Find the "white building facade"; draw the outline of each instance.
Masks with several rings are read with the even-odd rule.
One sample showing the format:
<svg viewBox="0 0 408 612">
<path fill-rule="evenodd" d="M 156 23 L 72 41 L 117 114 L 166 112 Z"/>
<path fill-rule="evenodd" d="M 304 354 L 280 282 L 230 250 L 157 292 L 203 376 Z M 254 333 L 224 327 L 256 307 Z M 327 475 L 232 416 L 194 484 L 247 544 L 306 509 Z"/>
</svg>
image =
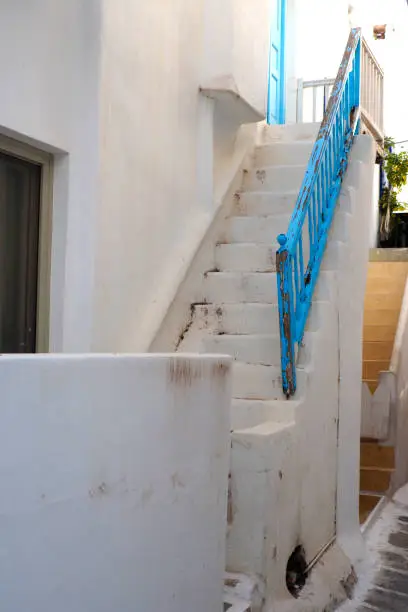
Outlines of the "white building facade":
<svg viewBox="0 0 408 612">
<path fill-rule="evenodd" d="M 278 186 L 295 198 L 317 133 L 316 125 L 267 130 L 264 122 L 294 124 L 297 118 L 298 81 L 335 77 L 350 29 L 359 19 L 345 0 L 152 0 L 146 4 L 129 0 L 35 0 L 6 0 L 0 10 L 1 71 L 4 95 L 0 98 L 0 216 L 4 220 L 0 245 L 2 301 L 0 305 L 0 353 L 134 353 L 183 351 L 206 352 L 188 335 L 209 326 L 208 295 L 227 296 L 223 302 L 240 306 L 249 297 L 274 312 L 277 323 L 276 280 L 244 277 L 251 265 L 244 256 L 239 271 L 214 285 L 201 283 L 220 271 L 209 252 L 220 243 L 243 242 L 238 226 L 232 230 L 222 225 L 233 209 L 242 213 L 237 192 L 260 192 L 269 180 L 270 204 Z M 271 333 L 272 314 L 255 321 L 267 329 L 253 353 L 255 364 L 233 379 L 234 408 L 231 445 L 228 436 L 228 381 L 220 385 L 220 394 L 208 393 L 211 410 L 223 409 L 219 424 L 227 440 L 219 454 L 224 484 L 215 476 L 208 485 L 216 499 L 214 507 L 218 528 L 226 508 L 228 449 L 232 446 L 227 562 L 229 569 L 261 577 L 264 610 L 300 610 L 288 595 L 285 575 L 288 558 L 298 544 L 304 545 L 310 562 L 331 548 L 332 583 L 321 593 L 322 610 L 335 590 L 352 575 L 351 565 L 363 557 L 358 520 L 358 463 L 363 293 L 369 238 L 360 229 L 369 213 L 375 154 L 371 139 L 362 135 L 353 150 L 328 253 L 324 262 L 318 304 L 310 319 L 299 394 L 291 403 L 282 395 L 277 325 Z M 188 393 L 181 403 L 178 387 L 170 399 L 171 409 L 190 404 L 192 380 L 182 368 L 174 378 Z M 255 149 L 275 144 L 287 161 L 262 164 L 257 155 L 274 156 L 274 151 Z M 203 465 L 217 465 L 217 454 L 212 446 L 194 474 L 194 487 L 199 481 Z M 165 423 L 167 402 L 160 402 L 164 425 L 153 442 L 181 430 Z M 275 276 L 275 233 L 271 234 L 266 271 Z M 251 325 L 236 309 L 232 336 Z M 186 432 L 190 437 L 208 423 L 204 414 Z M 128 370 L 115 381 L 119 395 L 131 378 Z M 200 306 L 205 325 L 193 320 L 187 318 Z M 221 536 L 216 562 L 221 566 L 226 544 Z M 359 297 L 351 312 L 345 296 L 351 292 Z M 284 220 L 295 204 L 283 197 Z M 183 489 L 175 469 L 171 475 L 173 489 Z M 386 109 L 386 118 L 396 112 L 392 95 Z M 150 393 L 160 376 L 150 377 L 146 385 Z M 191 445 L 180 462 L 188 465 Z M 205 380 L 213 390 L 213 369 Z M 257 209 L 255 223 L 267 215 Z M 70 387 L 69 378 L 64 378 L 63 390 Z M 364 26 L 368 39 L 372 22 Z M 195 504 L 189 497 L 187 514 Z M 212 325 L 219 325 L 215 309 Z M 316 582 L 325 581 L 323 569 Z M 93 389 L 88 402 L 99 394 Z M 139 480 L 149 493 L 149 484 Z"/>
<path fill-rule="evenodd" d="M 273 105 L 280 110 L 269 115 L 272 121 L 295 122 L 297 78 L 311 79 L 335 76 L 350 26 L 350 10 L 345 0 L 304 2 L 292 0 L 262 0 L 249 4 L 244 0 L 219 4 L 215 0 L 156 2 L 145 5 L 124 0 L 120 2 L 49 2 L 45 0 L 28 5 L 9 1 L 2 6 L 1 36 L 3 48 L 1 71 L 5 94 L 0 103 L 0 133 L 27 147 L 18 153 L 44 165 L 42 197 L 36 348 L 41 351 L 121 351 L 148 350 L 197 247 L 221 203 L 226 184 L 237 169 L 237 137 L 241 123 L 262 120 Z M 389 94 L 388 132 L 399 138 L 401 131 L 393 122 L 403 97 Z M 3 139 L 2 150 L 13 153 L 14 142 Z M 227 88 L 231 96 L 215 100 L 220 90 Z M 273 86 L 268 101 L 268 72 Z M 238 91 L 239 102 L 235 111 L 232 101 Z M 271 42 L 279 40 L 279 56 Z M 273 79 L 280 79 L 276 92 Z M 389 41 L 378 41 L 378 49 Z"/>
</svg>

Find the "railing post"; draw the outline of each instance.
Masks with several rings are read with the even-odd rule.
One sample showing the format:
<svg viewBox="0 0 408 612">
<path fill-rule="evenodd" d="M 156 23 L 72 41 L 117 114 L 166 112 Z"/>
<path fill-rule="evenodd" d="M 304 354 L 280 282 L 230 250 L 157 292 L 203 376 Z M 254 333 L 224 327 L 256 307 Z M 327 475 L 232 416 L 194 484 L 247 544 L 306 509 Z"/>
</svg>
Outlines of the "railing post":
<svg viewBox="0 0 408 612">
<path fill-rule="evenodd" d="M 323 116 L 326 111 L 327 106 L 329 98 L 329 87 L 330 86 L 326 85 L 324 87 L 324 100 L 323 107 L 324 105 L 323 112 Z"/>
<path fill-rule="evenodd" d="M 282 382 L 283 392 L 288 398 L 296 392 L 296 370 L 294 354 L 295 338 L 295 318 L 293 306 L 293 274 L 290 255 L 286 247 L 287 239 L 285 235 L 281 234 L 278 238 L 280 246 L 276 256 L 279 314 L 279 319 L 281 350 Z"/>
<path fill-rule="evenodd" d="M 354 105 L 356 109 L 360 109 L 361 103 L 361 63 L 362 55 L 361 51 L 362 47 L 362 37 L 360 32 L 360 37 L 358 43 L 355 54 L 355 58 L 354 69 L 355 69 L 354 92 L 355 97 L 354 100 Z M 357 135 L 360 131 L 361 119 L 359 118 L 356 130 Z"/>
<path fill-rule="evenodd" d="M 298 79 L 297 90 L 297 100 L 296 117 L 296 121 L 297 123 L 301 123 L 303 119 L 303 79 Z"/>
</svg>

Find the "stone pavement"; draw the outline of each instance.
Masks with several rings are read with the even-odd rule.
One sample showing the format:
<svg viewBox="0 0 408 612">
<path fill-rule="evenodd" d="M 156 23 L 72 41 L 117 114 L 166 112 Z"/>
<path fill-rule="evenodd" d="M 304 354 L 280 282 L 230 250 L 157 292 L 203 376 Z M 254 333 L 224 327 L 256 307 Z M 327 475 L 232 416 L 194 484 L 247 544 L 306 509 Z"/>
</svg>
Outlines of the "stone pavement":
<svg viewBox="0 0 408 612">
<path fill-rule="evenodd" d="M 382 511 L 379 517 L 367 535 L 368 559 L 363 572 L 359 572 L 359 580 L 353 601 L 347 603 L 340 608 L 341 612 L 408 612 L 408 486 L 400 490 L 393 499 Z"/>
</svg>

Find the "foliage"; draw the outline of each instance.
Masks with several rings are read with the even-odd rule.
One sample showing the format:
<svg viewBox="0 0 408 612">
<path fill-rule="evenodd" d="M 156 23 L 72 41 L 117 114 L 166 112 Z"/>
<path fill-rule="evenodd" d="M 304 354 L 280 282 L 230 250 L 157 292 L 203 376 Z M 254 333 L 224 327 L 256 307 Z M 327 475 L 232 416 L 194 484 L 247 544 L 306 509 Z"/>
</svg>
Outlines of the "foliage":
<svg viewBox="0 0 408 612">
<path fill-rule="evenodd" d="M 402 151 L 398 153 L 390 152 L 386 153 L 385 162 L 385 169 L 389 183 L 391 184 L 393 189 L 400 193 L 407 181 L 408 173 L 408 152 Z"/>
<path fill-rule="evenodd" d="M 390 138 L 385 138 L 384 143 L 385 154 L 384 161 L 384 167 L 387 177 L 390 186 L 384 189 L 380 200 L 380 209 L 383 211 L 390 207 L 391 213 L 406 209 L 407 204 L 399 201 L 398 196 L 407 182 L 408 176 L 408 151 L 393 152 L 392 149 L 396 143 Z"/>
<path fill-rule="evenodd" d="M 388 181 L 388 186 L 384 188 L 380 198 L 379 205 L 381 214 L 380 227 L 380 241 L 388 241 L 396 228 L 400 224 L 401 220 L 400 216 L 394 213 L 404 212 L 408 212 L 408 204 L 399 201 L 398 197 L 407 182 L 408 174 L 408 152 L 404 151 L 394 152 L 395 142 L 392 138 L 384 138 L 384 148 L 385 152 L 384 159 L 384 167 Z"/>
</svg>

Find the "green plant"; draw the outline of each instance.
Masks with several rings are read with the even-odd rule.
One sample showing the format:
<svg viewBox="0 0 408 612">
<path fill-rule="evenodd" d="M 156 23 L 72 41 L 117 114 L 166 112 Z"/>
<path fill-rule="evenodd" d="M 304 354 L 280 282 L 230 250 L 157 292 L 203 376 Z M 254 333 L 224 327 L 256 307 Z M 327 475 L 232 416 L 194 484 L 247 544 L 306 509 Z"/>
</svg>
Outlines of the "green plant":
<svg viewBox="0 0 408 612">
<path fill-rule="evenodd" d="M 408 151 L 393 152 L 395 141 L 387 136 L 384 140 L 384 148 L 385 152 L 384 159 L 384 168 L 389 184 L 382 192 L 379 203 L 382 218 L 380 226 L 380 235 L 382 240 L 388 239 L 397 221 L 395 213 L 400 212 L 408 212 L 408 204 L 400 201 L 398 196 L 407 182 L 408 176 Z"/>
</svg>

